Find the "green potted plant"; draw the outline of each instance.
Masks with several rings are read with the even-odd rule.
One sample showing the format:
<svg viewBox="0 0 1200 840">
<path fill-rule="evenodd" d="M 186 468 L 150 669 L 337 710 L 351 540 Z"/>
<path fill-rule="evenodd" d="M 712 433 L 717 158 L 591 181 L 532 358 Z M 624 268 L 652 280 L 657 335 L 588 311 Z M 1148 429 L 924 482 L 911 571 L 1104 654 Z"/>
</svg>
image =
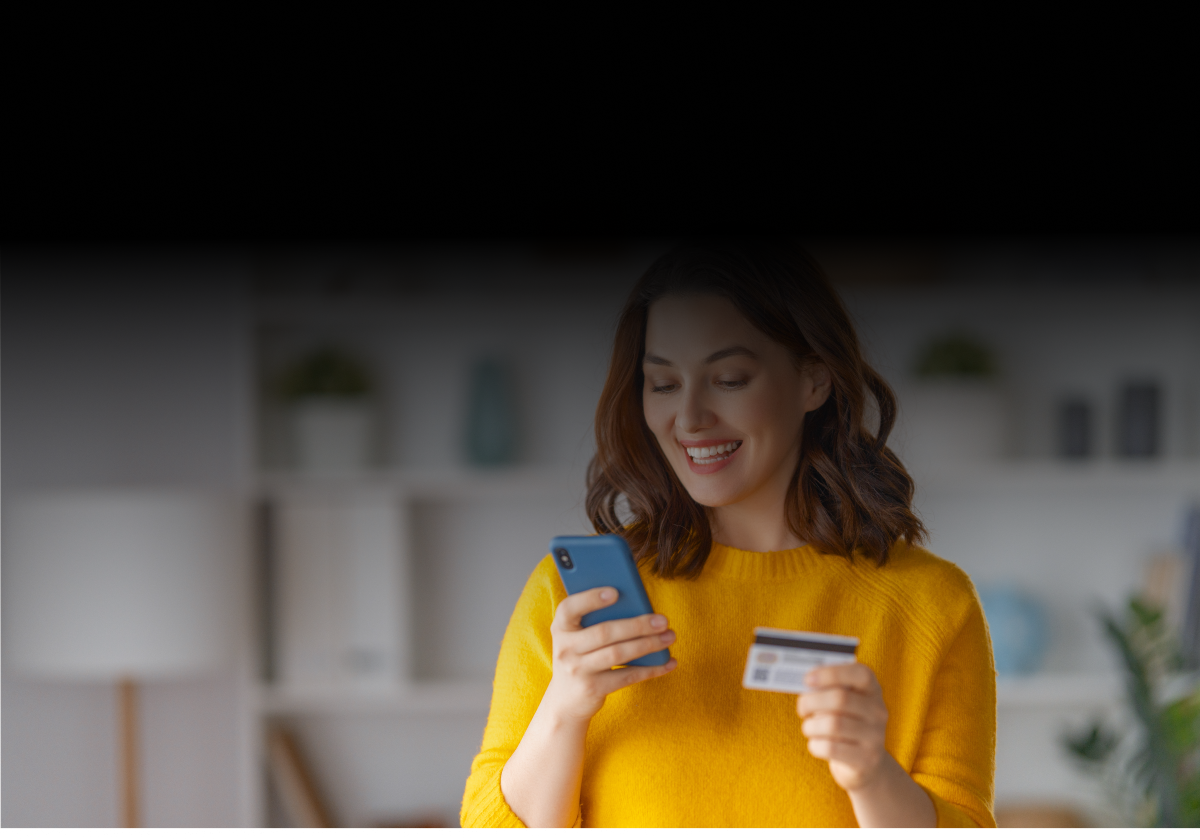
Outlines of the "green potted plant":
<svg viewBox="0 0 1200 840">
<path fill-rule="evenodd" d="M 368 468 L 373 462 L 376 412 L 373 397 L 373 383 L 367 367 L 355 357 L 336 347 L 326 346 L 307 354 L 286 371 L 280 382 L 281 396 L 289 407 L 295 462 L 302 471 L 321 473 L 351 472 Z"/>
<path fill-rule="evenodd" d="M 912 369 L 913 375 L 901 392 L 896 441 L 899 453 L 912 466 L 921 467 L 997 460 L 1007 454 L 1009 429 L 1007 400 L 994 354 L 984 342 L 968 333 L 956 331 L 932 338 L 919 350 Z"/>
<path fill-rule="evenodd" d="M 1176 642 L 1168 629 L 1162 609 L 1134 597 L 1121 618 L 1101 609 L 1098 615 L 1103 631 L 1122 662 L 1132 725 L 1121 731 L 1098 719 L 1082 730 L 1065 734 L 1064 747 L 1087 770 L 1101 778 L 1121 821 L 1131 825 L 1167 827 L 1200 827 L 1200 695 L 1194 675 L 1178 671 L 1181 661 Z"/>
</svg>

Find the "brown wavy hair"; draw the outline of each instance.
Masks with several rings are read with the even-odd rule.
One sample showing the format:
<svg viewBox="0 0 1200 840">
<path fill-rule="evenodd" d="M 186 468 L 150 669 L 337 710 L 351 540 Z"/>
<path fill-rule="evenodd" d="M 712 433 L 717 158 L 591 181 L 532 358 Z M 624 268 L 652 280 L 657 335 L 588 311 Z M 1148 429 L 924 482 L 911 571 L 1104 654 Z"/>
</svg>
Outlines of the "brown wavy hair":
<svg viewBox="0 0 1200 840">
<path fill-rule="evenodd" d="M 671 293 L 713 293 L 728 299 L 756 329 L 788 349 L 799 367 L 819 361 L 829 369 L 833 386 L 828 400 L 803 418 L 800 458 L 784 504 L 790 530 L 822 552 L 853 559 L 857 554 L 884 565 L 896 540 L 921 543 L 927 531 L 912 509 L 914 482 L 886 442 L 896 417 L 896 398 L 887 384 L 864 360 L 853 325 L 839 297 L 814 259 L 800 247 L 788 241 L 712 241 L 681 245 L 657 260 L 637 282 L 619 318 L 610 366 L 595 418 L 597 451 L 588 468 L 587 514 L 598 533 L 622 533 L 638 561 L 660 577 L 697 577 L 713 545 L 707 509 L 690 497 L 664 456 L 643 415 L 643 364 L 648 308 L 657 300 Z M 875 401 L 880 425 L 874 434 L 863 425 L 868 393 Z"/>
</svg>

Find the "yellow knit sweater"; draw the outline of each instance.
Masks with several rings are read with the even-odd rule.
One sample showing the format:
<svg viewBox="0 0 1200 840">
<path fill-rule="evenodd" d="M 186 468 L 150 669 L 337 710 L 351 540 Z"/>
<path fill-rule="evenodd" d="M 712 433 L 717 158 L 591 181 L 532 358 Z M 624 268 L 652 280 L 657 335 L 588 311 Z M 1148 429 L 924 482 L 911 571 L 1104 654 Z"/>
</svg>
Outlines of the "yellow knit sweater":
<svg viewBox="0 0 1200 840">
<path fill-rule="evenodd" d="M 583 826 L 856 826 L 848 795 L 836 786 L 825 762 L 808 754 L 794 695 L 746 690 L 740 685 L 755 626 L 859 636 L 858 658 L 876 673 L 889 713 L 886 749 L 932 797 L 940 826 L 995 826 L 992 809 L 996 713 L 995 674 L 987 629 L 972 582 L 956 566 L 901 542 L 886 566 L 821 554 L 809 547 L 770 553 L 754 553 L 717 545 L 697 580 L 663 580 L 644 572 L 643 578 L 654 609 L 668 617 L 679 638 L 670 650 L 680 663 L 674 672 L 611 694 L 588 728 L 579 809 Z M 550 555 L 533 571 L 518 602 L 501 645 L 489 718 L 465 791 L 461 814 L 462 826 L 522 826 L 500 790 L 501 770 L 519 743 L 552 676 L 550 626 L 557 605 L 566 595 Z"/>
</svg>

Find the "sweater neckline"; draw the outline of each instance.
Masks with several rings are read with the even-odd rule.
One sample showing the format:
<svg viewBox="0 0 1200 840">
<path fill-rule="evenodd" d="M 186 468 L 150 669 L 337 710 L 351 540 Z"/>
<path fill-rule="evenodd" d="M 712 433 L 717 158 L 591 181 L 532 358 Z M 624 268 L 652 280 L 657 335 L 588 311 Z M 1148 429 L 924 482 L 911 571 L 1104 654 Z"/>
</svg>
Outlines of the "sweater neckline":
<svg viewBox="0 0 1200 840">
<path fill-rule="evenodd" d="M 757 552 L 744 550 L 714 542 L 701 577 L 748 580 L 778 580 L 798 577 L 813 571 L 823 556 L 811 544 L 781 551 Z"/>
</svg>

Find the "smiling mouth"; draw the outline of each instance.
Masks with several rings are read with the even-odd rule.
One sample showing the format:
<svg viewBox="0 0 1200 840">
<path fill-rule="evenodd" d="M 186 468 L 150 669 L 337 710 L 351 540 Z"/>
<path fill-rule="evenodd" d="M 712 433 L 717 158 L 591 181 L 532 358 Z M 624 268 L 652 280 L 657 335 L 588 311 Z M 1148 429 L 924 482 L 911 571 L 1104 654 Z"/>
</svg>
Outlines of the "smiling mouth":
<svg viewBox="0 0 1200 840">
<path fill-rule="evenodd" d="M 715 446 L 701 447 L 685 447 L 686 452 L 693 462 L 698 465 L 709 465 L 728 459 L 741 445 L 743 441 L 731 441 L 731 442 Z"/>
</svg>

